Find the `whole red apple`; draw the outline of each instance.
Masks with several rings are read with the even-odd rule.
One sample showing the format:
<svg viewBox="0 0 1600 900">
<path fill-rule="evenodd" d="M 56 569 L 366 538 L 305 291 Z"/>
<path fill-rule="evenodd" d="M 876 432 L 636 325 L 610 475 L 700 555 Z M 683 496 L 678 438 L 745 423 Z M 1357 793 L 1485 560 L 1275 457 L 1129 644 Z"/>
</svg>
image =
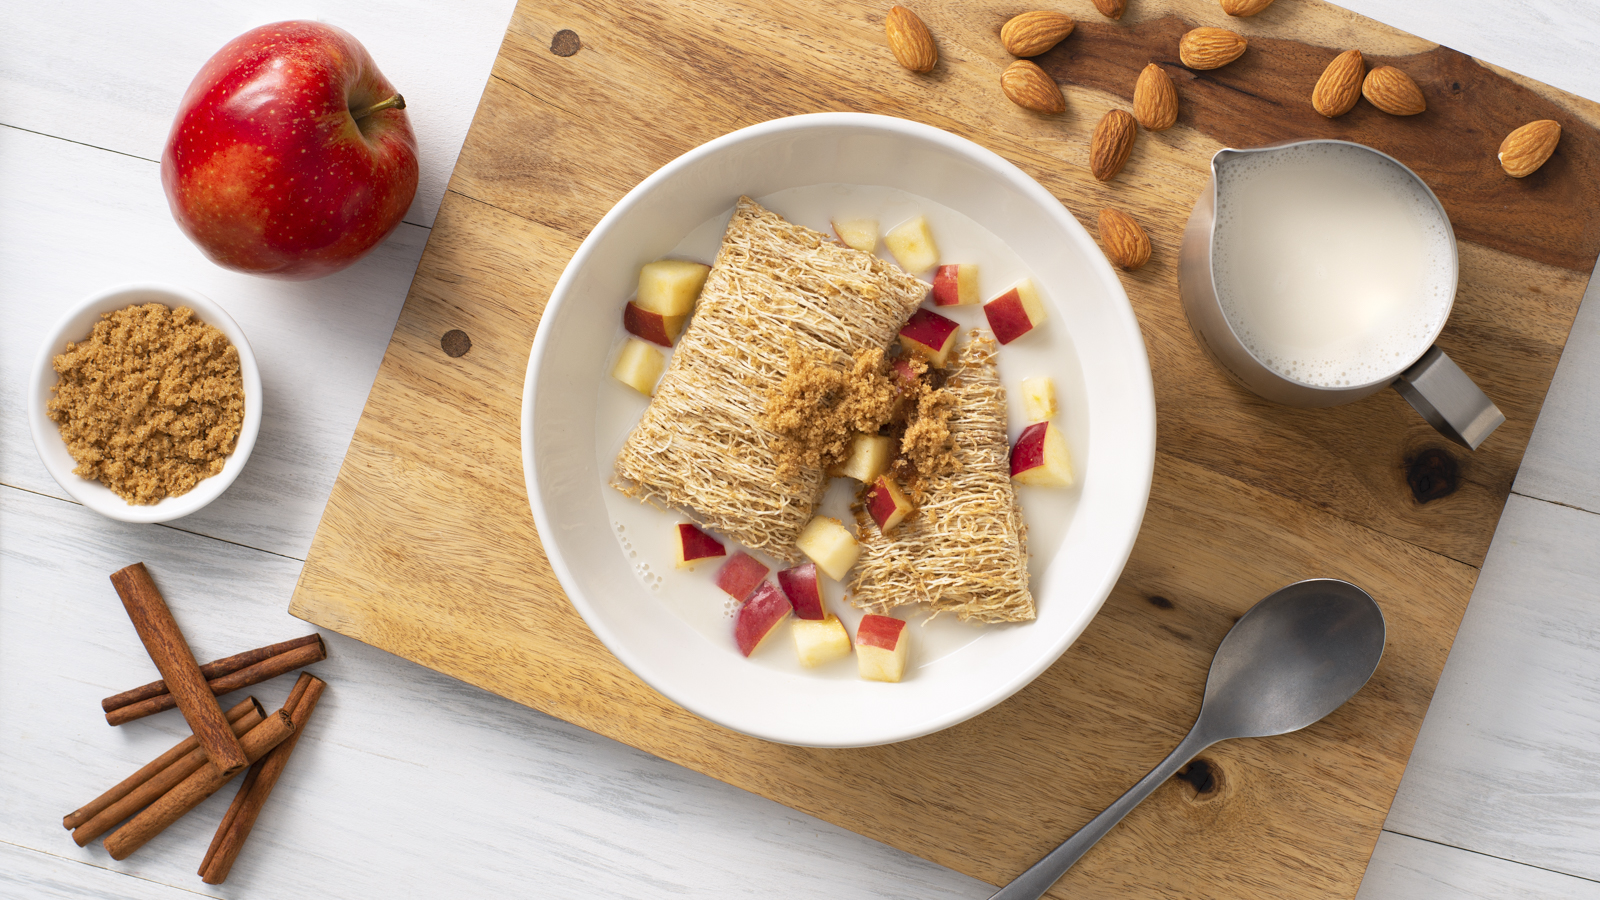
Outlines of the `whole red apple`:
<svg viewBox="0 0 1600 900">
<path fill-rule="evenodd" d="M 229 269 L 296 281 L 324 276 L 350 265 L 377 245 L 399 224 L 414 196 L 418 180 L 417 146 L 400 95 L 380 72 L 363 46 L 344 30 L 317 22 L 291 21 L 258 27 L 231 41 L 204 65 L 183 98 L 161 160 L 162 183 L 178 225 L 213 261 Z"/>
</svg>

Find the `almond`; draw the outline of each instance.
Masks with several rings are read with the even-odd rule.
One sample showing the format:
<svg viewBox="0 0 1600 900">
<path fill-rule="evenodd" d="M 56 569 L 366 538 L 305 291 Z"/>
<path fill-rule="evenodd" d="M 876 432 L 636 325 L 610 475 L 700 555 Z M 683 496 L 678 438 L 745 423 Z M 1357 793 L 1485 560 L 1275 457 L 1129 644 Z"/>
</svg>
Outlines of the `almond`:
<svg viewBox="0 0 1600 900">
<path fill-rule="evenodd" d="M 1184 65 L 1194 70 L 1208 70 L 1218 68 L 1239 58 L 1245 51 L 1248 42 L 1239 34 L 1223 29 L 1211 27 L 1199 27 L 1188 32 L 1180 39 L 1179 52 L 1180 58 Z"/>
<path fill-rule="evenodd" d="M 1044 53 L 1072 33 L 1076 22 L 1068 15 L 1047 11 L 1035 11 L 1021 14 L 1007 21 L 1000 31 L 1001 41 L 1006 51 L 1017 57 L 1031 57 Z"/>
<path fill-rule="evenodd" d="M 1119 173 L 1129 158 L 1137 132 L 1137 127 L 1134 117 L 1124 110 L 1114 109 L 1107 112 L 1093 132 L 1090 147 L 1090 172 L 1097 180 L 1107 181 Z"/>
<path fill-rule="evenodd" d="M 1362 87 L 1362 93 L 1368 101 L 1381 110 L 1392 115 L 1405 116 L 1420 114 L 1426 110 L 1426 103 L 1423 94 L 1414 80 L 1402 71 L 1390 66 L 1381 66 L 1368 73 Z"/>
<path fill-rule="evenodd" d="M 1263 11 L 1270 6 L 1273 0 L 1219 0 L 1220 5 L 1224 12 L 1231 16 L 1238 17 L 1246 17 L 1253 16 Z"/>
<path fill-rule="evenodd" d="M 1017 60 L 1004 70 L 1001 77 L 1002 90 L 1011 101 L 1020 106 L 1037 112 L 1051 114 L 1064 112 L 1066 107 L 1063 94 L 1054 80 L 1037 65 L 1027 60 Z"/>
<path fill-rule="evenodd" d="M 1338 55 L 1327 67 L 1312 91 L 1311 102 L 1316 111 L 1328 118 L 1337 117 L 1349 111 L 1359 99 L 1365 70 L 1363 58 L 1359 50 L 1348 50 Z"/>
<path fill-rule="evenodd" d="M 1137 80 L 1133 97 L 1133 115 L 1139 124 L 1150 130 L 1159 131 L 1169 128 L 1176 122 L 1178 111 L 1178 95 L 1170 76 L 1158 65 L 1151 63 L 1142 71 Z"/>
<path fill-rule="evenodd" d="M 1498 158 L 1505 172 L 1512 177 L 1521 178 L 1528 176 L 1541 167 L 1553 153 L 1561 136 L 1561 124 L 1549 119 L 1531 122 L 1514 130 L 1504 140 L 1499 148 Z"/>
<path fill-rule="evenodd" d="M 938 62 L 937 49 L 930 31 L 916 14 L 901 6 L 892 6 L 886 17 L 885 26 L 889 46 L 900 65 L 914 72 L 924 73 L 932 70 Z"/>
<path fill-rule="evenodd" d="M 1105 208 L 1099 214 L 1099 235 L 1107 256 L 1113 264 L 1130 271 L 1140 268 L 1149 260 L 1152 250 L 1148 236 L 1135 219 L 1120 210 Z"/>
<path fill-rule="evenodd" d="M 1095 6 L 1099 12 L 1103 15 L 1113 19 L 1120 19 L 1126 10 L 1127 0 L 1093 0 Z"/>
</svg>

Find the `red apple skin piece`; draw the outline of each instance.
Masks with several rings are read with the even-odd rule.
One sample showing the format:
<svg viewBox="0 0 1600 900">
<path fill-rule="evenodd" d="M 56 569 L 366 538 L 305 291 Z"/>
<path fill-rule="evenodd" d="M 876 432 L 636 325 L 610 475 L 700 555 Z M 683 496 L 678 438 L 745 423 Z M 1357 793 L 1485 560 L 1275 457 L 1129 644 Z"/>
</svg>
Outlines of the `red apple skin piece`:
<svg viewBox="0 0 1600 900">
<path fill-rule="evenodd" d="M 910 501 L 891 477 L 880 476 L 869 493 L 866 502 L 868 511 L 883 533 L 887 534 L 914 509 Z"/>
<path fill-rule="evenodd" d="M 1065 444 L 1058 430 L 1052 435 L 1053 425 L 1048 421 L 1033 424 L 1024 430 L 1012 448 L 1010 464 L 1012 478 L 1026 484 L 1050 487 L 1070 487 L 1072 483 L 1070 468 L 1063 472 L 1052 469 L 1048 464 L 1049 446 L 1052 441 L 1061 442 L 1059 448 L 1064 454 Z M 1070 465 L 1063 454 L 1060 463 Z"/>
<path fill-rule="evenodd" d="M 959 264 L 947 264 L 938 266 L 935 272 L 931 294 L 935 306 L 951 306 L 960 304 L 958 280 Z"/>
<path fill-rule="evenodd" d="M 777 576 L 780 587 L 790 602 L 797 618 L 811 620 L 821 620 L 826 618 L 815 563 L 808 562 L 801 565 L 779 571 Z"/>
<path fill-rule="evenodd" d="M 861 620 L 857 630 L 856 645 L 874 647 L 892 651 L 896 648 L 906 625 L 905 621 L 893 617 L 874 614 L 865 614 Z"/>
<path fill-rule="evenodd" d="M 671 347 L 683 329 L 688 316 L 666 316 L 643 309 L 633 302 L 629 302 L 624 306 L 623 322 L 625 329 L 631 334 L 644 340 L 666 347 Z"/>
<path fill-rule="evenodd" d="M 791 611 L 790 601 L 780 590 L 767 581 L 762 581 L 751 596 L 739 609 L 735 623 L 735 638 L 740 651 L 745 657 L 749 657 L 776 628 Z"/>
<path fill-rule="evenodd" d="M 902 356 L 896 358 L 891 366 L 892 377 L 895 379 L 897 392 L 903 393 L 916 387 L 922 373 L 917 370 L 917 363 L 909 357 Z"/>
<path fill-rule="evenodd" d="M 681 523 L 676 526 L 678 534 L 678 558 L 676 563 L 677 567 L 687 567 L 706 559 L 726 556 L 726 549 L 722 543 L 704 532 L 691 523 Z"/>
<path fill-rule="evenodd" d="M 183 97 L 161 159 L 162 184 L 178 226 L 214 263 L 236 271 L 289 280 L 317 279 L 353 264 L 395 230 L 410 206 L 418 183 L 417 144 L 399 93 L 379 71 L 370 55 L 352 35 L 338 28 L 317 22 L 291 21 L 258 27 L 232 40 L 205 63 Z M 388 101 L 394 105 L 365 114 L 359 124 L 353 115 Z"/>
<path fill-rule="evenodd" d="M 730 558 L 717 573 L 715 580 L 716 585 L 738 601 L 745 601 L 768 574 L 770 568 L 747 554 L 740 552 Z"/>
<path fill-rule="evenodd" d="M 1010 343 L 1033 329 L 1034 325 L 1024 307 L 1017 289 L 1012 288 L 982 307 L 996 340 L 1002 345 Z"/>
<path fill-rule="evenodd" d="M 942 368 L 954 343 L 959 326 L 957 322 L 930 310 L 918 308 L 899 332 L 900 342 L 907 352 L 916 354 L 925 358 L 936 367 Z"/>
</svg>

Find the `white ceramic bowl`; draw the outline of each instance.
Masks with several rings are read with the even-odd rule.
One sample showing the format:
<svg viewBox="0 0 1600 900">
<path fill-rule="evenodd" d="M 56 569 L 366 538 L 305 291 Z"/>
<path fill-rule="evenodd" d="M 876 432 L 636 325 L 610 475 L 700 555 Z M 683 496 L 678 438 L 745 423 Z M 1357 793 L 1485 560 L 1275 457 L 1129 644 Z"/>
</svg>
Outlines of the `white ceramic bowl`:
<svg viewBox="0 0 1600 900">
<path fill-rule="evenodd" d="M 29 390 L 29 415 L 34 443 L 47 470 L 68 494 L 89 508 L 114 520 L 139 523 L 165 522 L 194 513 L 222 494 L 241 472 L 256 440 L 261 418 L 261 386 L 259 369 L 243 330 L 219 305 L 201 294 L 179 287 L 151 284 L 131 284 L 108 289 L 80 301 L 57 322 L 42 345 L 32 373 Z M 203 480 L 190 492 L 147 505 L 130 504 L 99 482 L 83 479 L 72 472 L 76 465 L 55 423 L 48 418 L 47 406 L 57 379 L 52 359 L 65 350 L 67 344 L 87 337 L 102 314 L 132 305 L 152 302 L 172 307 L 187 306 L 194 310 L 200 320 L 220 330 L 238 350 L 245 397 L 245 417 L 237 444 L 220 473 Z"/>
<path fill-rule="evenodd" d="M 759 738 L 798 745 L 840 747 L 888 743 L 927 734 L 975 716 L 1022 688 L 1059 658 L 1092 619 L 1119 576 L 1139 529 L 1148 496 L 1154 459 L 1154 404 L 1149 366 L 1140 330 L 1120 282 L 1089 235 L 1055 197 L 1008 161 L 974 143 L 925 125 L 883 116 L 827 113 L 769 121 L 713 140 L 661 168 L 623 198 L 583 242 L 554 288 L 534 341 L 523 396 L 522 443 L 527 490 L 543 546 L 562 587 L 594 632 L 619 659 L 655 689 L 701 717 Z M 603 498 L 610 472 L 597 459 L 597 403 L 617 335 L 620 304 L 631 295 L 640 265 L 668 253 L 692 228 L 731 208 L 741 193 L 757 198 L 794 187 L 831 183 L 886 186 L 925 197 L 965 214 L 1004 241 L 1027 265 L 1054 305 L 1048 328 L 1067 328 L 1082 371 L 1081 445 L 1073 447 L 1084 481 L 1065 536 L 1045 575 L 1033 582 L 1039 619 L 1022 625 L 988 626 L 981 638 L 917 670 L 897 685 L 784 671 L 740 657 L 731 638 L 717 643 L 686 623 L 647 589 L 621 546 Z"/>
</svg>

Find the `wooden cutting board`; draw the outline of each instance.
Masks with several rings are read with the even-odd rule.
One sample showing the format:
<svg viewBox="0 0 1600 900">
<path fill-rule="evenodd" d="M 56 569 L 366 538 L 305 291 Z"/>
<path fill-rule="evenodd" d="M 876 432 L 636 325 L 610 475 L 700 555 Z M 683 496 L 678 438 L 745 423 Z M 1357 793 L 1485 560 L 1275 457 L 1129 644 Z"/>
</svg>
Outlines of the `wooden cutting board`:
<svg viewBox="0 0 1600 900">
<path fill-rule="evenodd" d="M 551 0 L 518 5 L 409 296 L 292 601 L 295 615 L 992 883 L 1008 880 L 1105 806 L 1167 752 L 1193 722 L 1211 652 L 1238 615 L 1271 589 L 1312 575 L 1352 579 L 1379 599 L 1391 628 L 1387 652 L 1371 684 L 1330 718 L 1294 736 L 1219 744 L 1140 807 L 1055 887 L 1054 897 L 1353 897 L 1420 726 L 1600 246 L 1590 200 L 1600 194 L 1600 107 L 1315 0 L 1280 0 L 1255 19 L 1229 20 L 1211 0 L 1134 0 L 1120 23 L 1099 16 L 1087 0 L 1051 4 L 1080 20 L 1075 34 L 1037 61 L 1066 89 L 1068 112 L 1048 118 L 1012 106 L 999 91 L 1001 24 L 1027 8 L 991 0 L 924 0 L 915 7 L 936 34 L 942 61 L 926 76 L 899 69 L 884 44 L 885 5 L 822 0 L 643 0 L 622 5 Z M 879 112 L 931 123 L 998 151 L 1047 186 L 1091 231 L 1102 206 L 1127 209 L 1148 228 L 1156 250 L 1148 267 L 1123 277 L 1150 348 L 1160 426 L 1154 486 L 1142 532 L 1121 581 L 1083 637 L 1039 680 L 990 712 L 934 736 L 876 749 L 822 751 L 763 743 L 704 722 L 655 694 L 604 650 L 563 596 L 541 551 L 524 490 L 519 448 L 520 387 L 540 312 L 562 267 L 601 215 L 651 171 L 703 141 L 769 118 L 828 109 Z M 1441 440 L 1391 391 L 1330 411 L 1275 407 L 1235 387 L 1201 355 L 1182 314 L 1174 278 L 1179 237 L 1214 150 L 1298 137 L 1341 137 L 1371 144 L 1415 168 L 1441 196 L 1461 239 L 1461 293 L 1441 343 L 1509 418 L 1476 454 Z M 1124 172 L 1106 185 L 1087 174 L 1088 134 L 1108 108 L 1128 108 L 1137 72 L 1153 60 L 1173 75 L 1183 104 L 1177 128 L 1141 135 Z M 1412 74 L 1428 98 L 1426 114 L 1395 119 L 1364 103 L 1330 121 L 1310 109 L 1309 90 L 1335 53 L 1351 47 Z M 1540 117 L 1560 120 L 1566 131 L 1552 161 L 1524 181 L 1504 176 L 1494 160 L 1499 141 L 1515 127 Z M 1244 57 L 1219 71 L 1190 72 L 1176 61 L 1179 35 L 1196 24 L 1232 27 L 1251 39 Z"/>
</svg>

